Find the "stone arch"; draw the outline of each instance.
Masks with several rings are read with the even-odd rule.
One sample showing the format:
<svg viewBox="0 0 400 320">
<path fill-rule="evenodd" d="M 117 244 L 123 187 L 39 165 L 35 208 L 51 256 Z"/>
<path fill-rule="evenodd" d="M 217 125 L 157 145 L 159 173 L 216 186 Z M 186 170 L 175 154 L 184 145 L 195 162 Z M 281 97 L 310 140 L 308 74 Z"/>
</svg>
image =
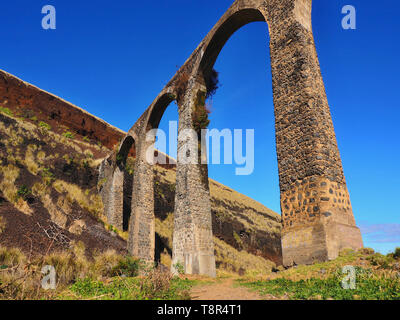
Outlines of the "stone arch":
<svg viewBox="0 0 400 320">
<path fill-rule="evenodd" d="M 128 248 L 131 254 L 148 261 L 154 261 L 154 193 L 152 168 L 146 160 L 146 151 L 153 141 L 146 139 L 147 131 L 157 128 L 164 111 L 171 101 L 177 98 L 179 109 L 179 136 L 183 129 L 194 129 L 193 116 L 199 96 L 207 93 L 207 80 L 222 48 L 234 32 L 246 24 L 257 21 L 266 21 L 269 29 L 276 139 L 282 212 L 282 248 L 284 265 L 302 264 L 336 258 L 341 248 L 350 247 L 355 249 L 362 246 L 361 234 L 355 223 L 327 99 L 314 42 L 311 20 L 312 0 L 236 0 L 185 63 L 153 103 L 138 120 L 129 132 L 136 134 L 136 157 L 132 199 L 132 215 L 130 220 Z M 173 253 L 173 263 L 182 263 L 186 273 L 203 274 L 215 276 L 215 262 L 212 235 L 210 199 L 207 176 L 207 166 L 202 164 L 187 164 L 180 160 L 179 152 L 188 142 L 178 140 L 177 183 L 175 201 L 175 217 Z M 183 93 L 177 94 L 177 83 L 186 77 Z M 102 165 L 101 170 L 105 171 L 108 166 Z"/>
<path fill-rule="evenodd" d="M 169 106 L 171 103 L 175 101 L 175 96 L 172 94 L 167 92 L 167 93 L 162 94 L 151 109 L 149 113 L 149 115 L 147 125 L 147 130 L 156 129 L 158 128 L 161 120 L 166 110 Z"/>
<path fill-rule="evenodd" d="M 116 157 L 116 172 L 121 173 L 123 180 L 123 187 L 122 212 L 121 216 L 121 211 L 117 213 L 120 220 L 122 218 L 122 224 L 119 220 L 118 226 L 121 227 L 122 226 L 121 230 L 127 231 L 129 226 L 129 221 L 131 214 L 132 198 L 133 186 L 134 164 L 128 162 L 128 157 L 135 158 L 135 139 L 129 134 L 122 142 Z"/>
<path fill-rule="evenodd" d="M 151 157 L 154 157 L 155 130 L 157 130 L 165 111 L 175 98 L 168 90 L 162 92 L 147 110 L 137 126 L 131 129 L 137 131 L 138 141 L 136 151 L 136 156 L 133 185 L 131 218 L 129 224 L 129 232 L 128 249 L 132 254 L 149 262 L 153 262 L 155 258 L 156 243 L 154 205 L 154 172 L 152 166 L 153 165 Z M 154 133 L 149 135 L 152 130 Z"/>
<path fill-rule="evenodd" d="M 109 223 L 120 230 L 128 230 L 128 221 L 131 214 L 130 208 L 131 204 L 132 184 L 133 178 L 128 171 L 127 164 L 128 155 L 134 156 L 135 144 L 135 140 L 131 135 L 127 135 L 122 141 L 118 150 L 115 155 L 115 162 L 112 177 L 112 184 L 110 189 L 111 199 L 110 197 L 112 207 L 107 217 Z"/>
<path fill-rule="evenodd" d="M 120 230 L 127 230 L 127 223 L 130 213 L 129 207 L 130 197 L 129 195 L 131 192 L 132 184 L 128 182 L 133 180 L 128 176 L 128 172 L 126 170 L 126 165 L 129 154 L 134 157 L 135 143 L 136 139 L 132 135 L 128 135 L 123 138 L 117 150 L 112 153 L 109 157 L 102 162 L 99 172 L 99 189 L 103 202 L 105 215 L 109 224 Z"/>
<path fill-rule="evenodd" d="M 262 22 L 265 27 L 266 24 L 267 30 L 266 30 L 269 34 L 269 25 L 265 13 L 261 10 L 257 8 L 245 8 L 243 9 L 239 9 L 227 17 L 219 27 L 219 28 L 212 32 L 211 36 L 205 44 L 203 49 L 204 53 L 198 65 L 199 66 L 198 73 L 200 77 L 208 78 L 212 71 L 216 62 L 217 62 L 222 51 L 232 36 L 243 28 L 252 23 L 258 22 Z M 264 240 L 271 242 L 271 248 L 276 246 L 281 248 L 277 250 L 268 252 L 272 256 L 276 256 L 281 257 L 274 262 L 278 264 L 282 264 L 282 260 L 281 239 L 277 237 L 266 239 Z M 268 34 L 265 34 L 264 38 L 263 38 L 266 49 L 269 44 Z M 270 62 L 266 60 L 258 67 L 265 68 Z M 277 173 L 274 172 L 273 180 L 277 179 Z M 258 113 L 258 117 L 262 116 L 262 114 Z M 269 96 L 273 92 L 268 92 Z M 216 104 L 215 108 L 219 108 Z M 249 129 L 254 127 L 248 127 Z M 214 225 L 214 231 L 216 229 Z"/>
<path fill-rule="evenodd" d="M 210 36 L 210 40 L 205 44 L 204 53 L 199 64 L 199 73 L 200 71 L 206 80 L 208 78 L 219 55 L 224 46 L 233 34 L 241 28 L 250 23 L 255 22 L 267 22 L 263 14 L 259 9 L 253 8 L 244 8 L 236 11 L 228 16 Z"/>
<path fill-rule="evenodd" d="M 356 248 L 362 247 L 361 231 L 356 227 L 344 175 L 314 41 L 311 19 L 312 0 L 269 0 L 255 1 L 237 0 L 206 37 L 189 60 L 192 64 L 192 74 L 198 84 L 190 86 L 192 92 L 186 103 L 194 103 L 196 91 L 202 85 L 206 87 L 214 65 L 221 50 L 233 33 L 246 24 L 257 21 L 267 21 L 270 38 L 270 50 L 276 135 L 276 145 L 278 162 L 282 215 L 282 252 L 284 265 L 303 264 L 337 258 L 340 249 L 347 247 Z M 346 205 L 336 205 L 344 201 Z M 187 171 L 184 178 L 191 174 Z"/>
</svg>

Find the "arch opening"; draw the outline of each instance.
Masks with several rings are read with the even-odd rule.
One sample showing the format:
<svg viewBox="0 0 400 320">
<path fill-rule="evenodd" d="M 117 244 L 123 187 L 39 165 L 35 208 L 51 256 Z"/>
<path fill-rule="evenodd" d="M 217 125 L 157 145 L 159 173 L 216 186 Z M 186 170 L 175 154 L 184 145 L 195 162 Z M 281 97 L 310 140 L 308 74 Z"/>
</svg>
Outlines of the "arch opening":
<svg viewBox="0 0 400 320">
<path fill-rule="evenodd" d="M 124 140 L 121 146 L 119 151 L 116 156 L 116 160 L 117 170 L 122 173 L 123 179 L 122 187 L 123 191 L 122 206 L 122 230 L 127 231 L 129 227 L 129 220 L 131 216 L 132 206 L 133 180 L 134 171 L 136 154 L 135 150 L 135 139 L 131 136 L 127 136 Z"/>
<path fill-rule="evenodd" d="M 146 146 L 154 145 L 154 156 L 156 161 L 160 161 L 161 163 L 156 162 L 152 169 L 153 177 L 152 181 L 154 193 L 154 219 L 156 219 L 155 228 L 155 245 L 154 256 L 156 264 L 161 263 L 170 267 L 167 263 L 172 257 L 172 239 L 168 238 L 166 230 L 173 227 L 173 220 L 175 197 L 176 175 L 170 173 L 170 169 L 176 167 L 175 161 L 172 157 L 176 157 L 176 149 L 178 121 L 178 109 L 173 96 L 167 93 L 161 96 L 155 104 L 151 111 L 146 128 L 146 133 L 152 130 L 155 130 L 151 136 L 155 140 L 146 142 Z M 171 121 L 175 121 L 177 123 L 170 124 Z M 174 128 L 177 132 L 171 132 Z"/>
<path fill-rule="evenodd" d="M 212 38 L 208 44 L 202 59 L 200 63 L 200 73 L 201 71 L 205 79 L 209 79 L 212 75 L 214 65 L 221 51 L 231 36 L 238 30 L 244 26 L 250 23 L 255 22 L 266 22 L 265 18 L 259 10 L 255 9 L 242 9 L 229 17 L 219 28 L 214 34 Z"/>
<path fill-rule="evenodd" d="M 210 164 L 209 170 L 213 178 L 242 193 L 248 195 L 262 203 L 274 204 L 272 208 L 275 212 L 280 212 L 280 196 L 278 166 L 276 154 L 276 148 L 275 125 L 270 56 L 268 48 L 269 40 L 268 23 L 256 25 L 252 22 L 266 22 L 260 11 L 252 9 L 237 12 L 232 18 L 227 20 L 215 34 L 206 50 L 199 70 L 205 74 L 209 74 L 215 68 L 219 73 L 222 86 L 213 97 L 211 122 L 213 127 L 220 131 L 227 128 L 233 130 L 238 128 L 245 129 L 255 129 L 255 141 L 261 149 L 256 149 L 254 173 L 250 176 L 237 176 L 233 179 L 236 164 L 223 166 Z M 260 226 L 260 234 L 241 238 L 243 243 L 256 252 L 255 243 L 263 243 L 262 256 L 279 264 L 282 263 L 280 238 L 262 231 Z M 224 223 L 216 222 L 216 212 L 213 212 L 214 235 L 222 237 L 231 245 L 240 250 L 242 245 L 235 237 L 224 234 Z M 220 143 L 220 158 L 222 162 L 224 155 L 225 139 L 221 138 Z M 237 234 L 247 234 L 244 227 L 233 231 Z M 244 115 L 239 119 L 228 116 L 233 113 L 239 113 Z M 268 212 L 253 213 L 264 219 Z M 253 40 L 250 45 L 246 45 L 248 39 Z M 251 35 L 244 39 L 244 32 Z M 273 221 L 279 229 L 280 223 Z M 257 44 L 253 45 L 254 39 L 258 39 Z M 260 189 L 255 187 L 261 185 L 266 186 Z M 239 79 L 249 79 L 243 82 Z M 243 152 L 247 147 L 243 145 Z M 243 142 L 247 139 L 243 136 Z"/>
</svg>

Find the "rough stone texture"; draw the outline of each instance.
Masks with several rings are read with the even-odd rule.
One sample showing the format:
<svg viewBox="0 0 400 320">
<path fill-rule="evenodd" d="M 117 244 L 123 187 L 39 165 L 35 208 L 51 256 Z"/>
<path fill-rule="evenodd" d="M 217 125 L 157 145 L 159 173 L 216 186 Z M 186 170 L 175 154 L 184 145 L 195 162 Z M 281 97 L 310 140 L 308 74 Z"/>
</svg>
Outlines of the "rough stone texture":
<svg viewBox="0 0 400 320">
<path fill-rule="evenodd" d="M 8 104 L 14 108 L 27 109 L 38 110 L 48 118 L 56 120 L 58 125 L 65 125 L 72 131 L 102 143 L 105 146 L 111 149 L 116 144 L 124 137 L 126 133 L 112 126 L 101 119 L 70 103 L 58 97 L 21 80 L 14 76 L 4 71 L 0 70 L 0 103 L 6 108 Z"/>
<path fill-rule="evenodd" d="M 362 246 L 361 234 L 355 223 L 347 189 L 313 37 L 311 19 L 312 0 L 236 0 L 155 100 L 126 135 L 134 139 L 138 151 L 134 179 L 132 206 L 133 216 L 130 227 L 130 251 L 142 258 L 151 260 L 154 255 L 153 245 L 154 219 L 153 180 L 149 164 L 145 160 L 145 150 L 149 145 L 145 138 L 148 131 L 157 127 L 168 104 L 177 98 L 179 107 L 179 133 L 188 128 L 193 128 L 191 114 L 197 92 L 203 90 L 218 55 L 232 34 L 247 23 L 258 21 L 267 21 L 269 27 L 271 60 L 276 128 L 276 138 L 281 197 L 283 232 L 282 239 L 283 261 L 285 265 L 308 263 L 335 258 L 342 247 L 358 248 Z M 212 253 L 212 238 L 207 171 L 206 166 L 184 164 L 178 156 L 175 208 L 174 261 L 183 263 L 187 273 L 215 274 L 215 265 Z M 118 185 L 113 190 L 121 190 L 118 179 L 111 179 Z M 183 141 L 178 141 L 178 149 L 186 145 Z M 182 94 L 182 80 L 186 84 Z M 110 204 L 118 197 L 111 197 Z"/>
<path fill-rule="evenodd" d="M 183 265 L 187 274 L 203 274 L 215 277 L 216 273 L 212 227 L 210 196 L 208 181 L 208 176 L 207 165 L 201 164 L 188 164 L 187 158 L 193 157 L 190 153 L 197 149 L 197 140 L 188 138 L 183 139 L 182 131 L 189 128 L 194 129 L 193 125 L 192 114 L 199 90 L 205 93 L 206 88 L 192 80 L 188 85 L 188 89 L 184 98 L 179 104 L 178 152 L 176 180 L 177 182 L 175 200 L 173 247 L 172 267 L 179 262 Z M 199 153 L 194 157 L 200 160 Z"/>
</svg>

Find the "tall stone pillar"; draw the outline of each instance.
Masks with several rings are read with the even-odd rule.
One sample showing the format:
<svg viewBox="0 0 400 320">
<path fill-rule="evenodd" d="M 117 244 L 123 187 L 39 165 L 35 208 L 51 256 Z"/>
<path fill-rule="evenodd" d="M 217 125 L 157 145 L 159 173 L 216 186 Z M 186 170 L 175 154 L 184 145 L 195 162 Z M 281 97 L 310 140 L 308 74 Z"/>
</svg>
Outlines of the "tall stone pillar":
<svg viewBox="0 0 400 320">
<path fill-rule="evenodd" d="M 129 229 L 128 250 L 130 254 L 147 262 L 154 262 L 155 252 L 155 228 L 154 205 L 154 178 L 151 160 L 146 158 L 146 151 L 150 148 L 153 150 L 154 145 L 153 141 L 146 141 L 144 132 L 143 139 L 137 143 L 135 167 L 133 180 L 132 205 L 131 215 L 129 225 Z M 151 151 L 147 153 L 154 156 L 154 151 Z"/>
<path fill-rule="evenodd" d="M 123 195 L 124 173 L 124 169 L 116 165 L 114 171 L 112 175 L 112 179 L 109 198 L 110 204 L 107 211 L 107 219 L 109 224 L 120 230 L 123 230 Z"/>
<path fill-rule="evenodd" d="M 199 146 L 200 138 L 194 127 L 193 118 L 193 113 L 197 103 L 205 100 L 198 97 L 206 92 L 205 87 L 197 83 L 193 80 L 190 80 L 186 90 L 186 94 L 179 103 L 178 153 L 176 179 L 176 187 L 173 244 L 172 272 L 176 272 L 175 267 L 177 263 L 182 265 L 186 274 L 200 274 L 215 277 L 216 273 L 212 227 L 210 196 L 208 181 L 208 171 L 207 164 L 201 164 L 201 154 Z"/>
<path fill-rule="evenodd" d="M 276 127 L 276 140 L 279 171 L 283 230 L 282 237 L 283 265 L 304 264 L 336 258 L 342 248 L 359 248 L 363 245 L 360 231 L 356 226 L 345 179 L 321 72 L 315 47 L 311 25 L 311 0 L 266 0 L 265 12 L 270 32 L 270 45 Z"/>
</svg>

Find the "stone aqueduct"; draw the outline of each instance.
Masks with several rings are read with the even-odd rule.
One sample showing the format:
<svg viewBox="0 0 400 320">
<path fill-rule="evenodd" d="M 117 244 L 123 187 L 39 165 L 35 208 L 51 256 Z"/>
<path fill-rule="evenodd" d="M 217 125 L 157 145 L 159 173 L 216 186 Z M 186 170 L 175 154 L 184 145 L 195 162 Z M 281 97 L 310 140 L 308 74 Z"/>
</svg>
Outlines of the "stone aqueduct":
<svg viewBox="0 0 400 320">
<path fill-rule="evenodd" d="M 123 222 L 123 197 L 124 163 L 131 147 L 135 146 L 136 158 L 134 172 L 128 247 L 129 253 L 148 261 L 154 261 L 155 233 L 153 168 L 146 160 L 146 151 L 155 141 L 146 141 L 146 135 L 149 130 L 157 128 L 165 110 L 172 101 L 177 100 L 179 115 L 179 134 L 184 128 L 194 128 L 192 115 L 196 99 L 207 92 L 207 80 L 210 76 L 220 51 L 233 33 L 246 24 L 258 21 L 267 21 L 270 35 L 270 49 L 275 117 L 277 153 L 278 160 L 283 230 L 282 237 L 283 265 L 301 264 L 336 258 L 343 247 L 362 248 L 361 234 L 355 223 L 321 73 L 313 37 L 311 18 L 312 0 L 236 0 L 162 91 L 129 131 L 119 147 L 117 156 L 113 155 L 103 162 L 100 171 L 100 177 L 108 182 L 102 191 L 108 222 L 121 229 Z M 183 164 L 178 155 L 176 174 L 176 186 L 173 243 L 173 265 L 178 262 L 183 265 L 187 274 L 203 274 L 215 276 L 215 264 L 207 164 Z M 178 153 L 189 142 L 179 139 L 178 144 Z M 183 80 L 185 84 L 184 92 L 178 85 Z"/>
</svg>

